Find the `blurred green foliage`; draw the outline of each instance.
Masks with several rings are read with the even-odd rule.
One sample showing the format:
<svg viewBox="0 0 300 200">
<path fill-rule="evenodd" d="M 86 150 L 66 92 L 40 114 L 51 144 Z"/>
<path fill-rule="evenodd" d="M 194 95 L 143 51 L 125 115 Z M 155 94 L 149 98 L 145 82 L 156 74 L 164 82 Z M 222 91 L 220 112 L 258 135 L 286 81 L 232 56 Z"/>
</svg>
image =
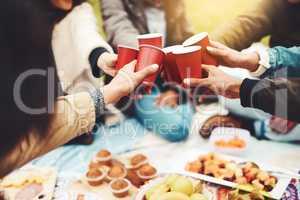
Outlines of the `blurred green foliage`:
<svg viewBox="0 0 300 200">
<path fill-rule="evenodd" d="M 196 32 L 211 32 L 215 29 L 222 24 L 227 22 L 233 19 L 240 14 L 248 10 L 256 3 L 262 0 L 186 0 L 186 4 L 188 17 L 191 21 L 193 25 Z M 266 44 L 268 39 L 267 37 L 262 41 Z"/>
</svg>

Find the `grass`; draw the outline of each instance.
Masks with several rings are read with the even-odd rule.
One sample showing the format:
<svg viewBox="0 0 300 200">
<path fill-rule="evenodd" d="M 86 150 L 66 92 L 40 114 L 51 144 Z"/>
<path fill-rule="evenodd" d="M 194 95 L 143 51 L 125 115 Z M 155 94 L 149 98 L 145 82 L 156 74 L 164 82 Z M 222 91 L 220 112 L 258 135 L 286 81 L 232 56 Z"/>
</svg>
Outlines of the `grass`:
<svg viewBox="0 0 300 200">
<path fill-rule="evenodd" d="M 186 0 L 187 12 L 189 19 L 192 23 L 196 32 L 211 32 L 215 29 L 222 24 L 227 22 L 233 19 L 240 14 L 248 10 L 252 6 L 260 0 Z M 266 43 L 268 39 L 264 39 L 264 43 Z"/>
</svg>

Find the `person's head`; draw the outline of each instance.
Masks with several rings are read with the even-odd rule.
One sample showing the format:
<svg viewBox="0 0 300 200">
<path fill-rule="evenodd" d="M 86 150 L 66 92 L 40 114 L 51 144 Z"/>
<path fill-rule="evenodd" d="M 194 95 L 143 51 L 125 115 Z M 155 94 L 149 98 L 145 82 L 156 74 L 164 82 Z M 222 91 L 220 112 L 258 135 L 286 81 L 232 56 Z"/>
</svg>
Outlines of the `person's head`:
<svg viewBox="0 0 300 200">
<path fill-rule="evenodd" d="M 51 118 L 49 112 L 53 112 L 54 102 L 58 94 L 58 80 L 53 56 L 51 47 L 52 31 L 55 24 L 64 17 L 79 0 L 75 1 L 69 0 L 28 0 L 20 1 L 4 0 L 1 2 L 0 23 L 0 89 L 1 93 L 0 104 L 0 127 L 1 131 L 0 136 L 1 146 L 0 157 L 8 151 L 32 128 L 39 129 L 42 134 L 48 127 L 48 123 Z M 25 108 L 30 108 L 36 111 L 40 108 L 47 108 L 35 113 Z"/>
</svg>

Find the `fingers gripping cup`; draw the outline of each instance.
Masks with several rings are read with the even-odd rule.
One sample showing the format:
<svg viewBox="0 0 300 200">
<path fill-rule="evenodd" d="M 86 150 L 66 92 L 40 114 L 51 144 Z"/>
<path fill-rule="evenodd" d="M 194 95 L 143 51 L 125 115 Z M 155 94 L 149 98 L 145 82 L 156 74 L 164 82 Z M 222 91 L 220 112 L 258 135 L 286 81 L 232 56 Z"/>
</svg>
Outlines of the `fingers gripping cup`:
<svg viewBox="0 0 300 200">
<path fill-rule="evenodd" d="M 156 79 L 161 70 L 161 67 L 164 59 L 165 55 L 165 53 L 159 48 L 154 46 L 148 45 L 141 45 L 140 47 L 140 51 L 137 60 L 137 62 L 135 70 L 137 72 L 151 65 L 156 64 L 159 66 L 160 66 L 160 69 L 154 74 L 145 78 L 143 82 L 144 85 L 148 87 L 147 88 L 148 93 L 149 93 L 154 85 Z"/>
<path fill-rule="evenodd" d="M 134 60 L 136 60 L 138 56 L 139 50 L 134 48 L 121 45 L 119 45 L 118 48 L 118 57 L 116 66 L 116 70 L 118 70 L 118 71 L 123 68 L 123 66 L 127 65 L 128 64 Z"/>
<path fill-rule="evenodd" d="M 174 53 L 176 57 L 176 61 L 179 71 L 181 79 L 183 80 L 187 78 L 201 78 L 202 76 L 202 67 L 201 69 L 202 61 L 201 57 L 202 55 L 202 48 L 199 46 L 192 46 L 190 47 L 186 47 L 179 49 L 176 50 L 172 53 Z"/>
<path fill-rule="evenodd" d="M 186 40 L 183 44 L 183 46 L 187 47 L 190 46 L 201 46 L 202 48 L 202 63 L 205 64 L 209 65 L 213 65 L 217 66 L 218 64 L 217 60 L 207 52 L 206 48 L 211 45 L 210 44 L 208 34 L 207 32 L 204 32 L 197 34 L 193 36 Z"/>
<path fill-rule="evenodd" d="M 165 57 L 163 65 L 163 68 L 166 79 L 169 82 L 175 82 L 181 84 L 183 80 L 181 78 L 178 69 L 176 61 L 176 57 L 173 52 L 174 51 L 184 47 L 180 45 L 175 45 L 177 46 L 173 46 L 165 48 L 163 50 L 165 53 Z"/>
<path fill-rule="evenodd" d="M 159 48 L 163 48 L 163 35 L 158 33 L 154 33 L 156 34 L 149 34 L 139 35 L 137 38 L 139 45 L 139 46 L 144 45 L 150 45 L 155 46 Z"/>
</svg>

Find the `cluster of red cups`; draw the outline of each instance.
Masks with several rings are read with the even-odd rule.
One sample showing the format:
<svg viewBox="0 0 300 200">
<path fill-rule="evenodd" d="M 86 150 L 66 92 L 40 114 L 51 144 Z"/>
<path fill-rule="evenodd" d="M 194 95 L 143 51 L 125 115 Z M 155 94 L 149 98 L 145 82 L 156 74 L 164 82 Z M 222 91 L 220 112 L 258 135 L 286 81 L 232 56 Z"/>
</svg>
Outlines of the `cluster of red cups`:
<svg viewBox="0 0 300 200">
<path fill-rule="evenodd" d="M 166 81 L 181 84 L 185 78 L 202 78 L 202 71 L 201 64 L 218 65 L 217 61 L 207 53 L 206 47 L 210 45 L 208 34 L 204 32 L 195 35 L 186 40 L 182 45 L 179 45 L 163 48 L 163 36 L 160 34 L 151 34 L 141 35 L 137 37 L 139 49 L 120 45 L 118 48 L 118 60 L 116 65 L 116 69 L 119 70 L 127 64 L 137 59 L 137 63 L 135 69 L 136 72 L 141 70 L 148 66 L 155 64 L 159 66 L 159 70 L 155 74 L 148 77 L 143 81 L 143 86 L 145 84 L 147 93 L 151 93 L 152 88 L 158 75 L 163 71 L 165 76 Z"/>
</svg>

